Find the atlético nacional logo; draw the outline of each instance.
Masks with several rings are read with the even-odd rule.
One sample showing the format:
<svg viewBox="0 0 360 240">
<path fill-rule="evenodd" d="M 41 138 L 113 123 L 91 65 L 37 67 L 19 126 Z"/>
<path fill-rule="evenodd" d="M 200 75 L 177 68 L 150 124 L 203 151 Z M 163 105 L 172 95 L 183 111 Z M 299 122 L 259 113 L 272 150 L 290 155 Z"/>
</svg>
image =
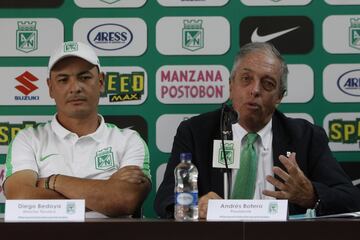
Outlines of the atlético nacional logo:
<svg viewBox="0 0 360 240">
<path fill-rule="evenodd" d="M 78 46 L 77 42 L 69 41 L 70 42 L 65 42 L 63 51 L 66 52 L 74 52 L 78 51 Z"/>
<path fill-rule="evenodd" d="M 104 149 L 103 149 L 96 152 L 95 161 L 95 165 L 96 169 L 101 170 L 107 170 L 115 167 L 113 152 L 111 147 L 109 147 Z"/>
<path fill-rule="evenodd" d="M 23 52 L 28 53 L 34 51 L 38 49 L 38 32 L 36 28 L 36 21 L 18 21 L 17 24 L 18 24 L 18 28 L 16 32 L 16 49 Z"/>
<path fill-rule="evenodd" d="M 195 51 L 204 47 L 204 30 L 202 27 L 203 20 L 198 19 L 200 20 L 184 20 L 184 26 L 182 32 L 182 47 L 191 51 Z"/>
<path fill-rule="evenodd" d="M 109 3 L 107 4 L 112 4 L 120 1 L 121 0 L 99 0 L 102 2 Z"/>
<path fill-rule="evenodd" d="M 76 213 L 76 206 L 75 202 L 67 202 L 66 205 L 66 213 L 70 215 L 72 215 Z"/>
<path fill-rule="evenodd" d="M 279 209 L 278 203 L 276 202 L 270 202 L 268 208 L 268 210 L 269 214 L 274 215 L 278 213 Z"/>
<path fill-rule="evenodd" d="M 234 164 L 234 144 L 232 143 L 225 143 L 224 147 L 225 149 L 225 153 L 228 166 Z M 223 165 L 225 165 L 224 153 L 223 152 L 222 144 L 221 143 L 219 151 L 218 162 Z"/>
<path fill-rule="evenodd" d="M 349 28 L 349 41 L 350 47 L 357 48 L 355 49 L 360 49 L 360 18 L 351 18 L 350 20 L 350 24 L 351 24 Z"/>
</svg>

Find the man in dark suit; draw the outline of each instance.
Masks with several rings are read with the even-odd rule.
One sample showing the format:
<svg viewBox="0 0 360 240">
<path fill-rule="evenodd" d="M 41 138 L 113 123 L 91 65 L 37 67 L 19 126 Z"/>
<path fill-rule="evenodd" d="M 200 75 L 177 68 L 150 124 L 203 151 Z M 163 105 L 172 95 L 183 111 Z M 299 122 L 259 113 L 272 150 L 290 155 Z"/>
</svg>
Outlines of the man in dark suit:
<svg viewBox="0 0 360 240">
<path fill-rule="evenodd" d="M 301 119 L 292 119 L 285 116 L 275 108 L 281 101 L 286 90 L 286 84 L 288 71 L 287 66 L 280 54 L 270 43 L 250 43 L 242 47 L 235 60 L 230 79 L 230 99 L 234 108 L 240 115 L 238 123 L 232 125 L 233 139 L 240 141 L 243 149 L 244 137 L 249 133 L 256 133 L 258 137 L 254 145 L 258 156 L 256 175 L 252 199 L 289 199 L 289 214 L 305 213 L 307 209 L 315 209 L 318 215 L 356 211 L 360 210 L 360 191 L 353 186 L 349 178 L 341 168 L 333 156 L 328 146 L 328 141 L 325 131 L 321 128 Z M 157 193 L 154 206 L 158 216 L 165 218 L 172 218 L 174 210 L 174 169 L 179 162 L 179 155 L 183 152 L 191 152 L 193 157 L 192 161 L 197 166 L 199 173 L 198 183 L 199 195 L 199 218 L 206 218 L 208 199 L 218 199 L 224 197 L 223 172 L 220 168 L 212 168 L 213 141 L 220 138 L 220 123 L 221 111 L 217 110 L 197 116 L 182 122 L 178 128 L 174 141 L 170 159 L 162 182 Z M 232 170 L 233 183 L 238 170 Z"/>
</svg>

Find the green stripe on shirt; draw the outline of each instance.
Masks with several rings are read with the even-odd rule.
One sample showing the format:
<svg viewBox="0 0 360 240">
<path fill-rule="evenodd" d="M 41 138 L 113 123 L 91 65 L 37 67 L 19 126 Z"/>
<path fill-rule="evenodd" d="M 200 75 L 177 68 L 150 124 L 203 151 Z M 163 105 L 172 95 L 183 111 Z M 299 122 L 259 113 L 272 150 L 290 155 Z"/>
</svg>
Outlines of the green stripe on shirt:
<svg viewBox="0 0 360 240">
<path fill-rule="evenodd" d="M 150 167 L 150 156 L 148 148 L 146 143 L 137 131 L 134 131 L 141 140 L 143 144 L 144 150 L 144 160 L 142 170 L 145 175 L 151 180 Z M 108 123 L 106 123 L 106 126 L 109 128 L 116 128 L 120 131 L 123 132 L 123 129 L 120 128 L 114 124 Z"/>
<path fill-rule="evenodd" d="M 5 164 L 6 170 L 6 177 L 10 177 L 8 176 L 12 175 L 13 170 L 12 159 L 12 145 L 14 140 L 13 140 L 8 147 L 8 152 L 6 158 L 6 166 Z"/>
<path fill-rule="evenodd" d="M 143 143 L 145 156 L 144 157 L 143 169 L 142 170 L 147 177 L 151 180 L 150 167 L 150 156 L 147 144 L 146 143 L 136 131 L 137 134 L 140 138 L 142 142 Z"/>
</svg>

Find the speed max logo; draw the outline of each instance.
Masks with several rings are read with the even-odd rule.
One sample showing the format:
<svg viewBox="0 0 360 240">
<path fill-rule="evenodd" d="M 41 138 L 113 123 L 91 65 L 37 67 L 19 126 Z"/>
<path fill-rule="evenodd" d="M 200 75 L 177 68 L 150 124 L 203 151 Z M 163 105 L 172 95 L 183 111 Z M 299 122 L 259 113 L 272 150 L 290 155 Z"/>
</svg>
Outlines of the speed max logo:
<svg viewBox="0 0 360 240">
<path fill-rule="evenodd" d="M 145 73 L 140 71 L 138 72 L 123 73 L 115 72 L 106 72 L 105 77 L 105 92 L 100 96 L 109 99 L 107 100 L 111 103 L 130 101 L 137 101 L 141 100 L 144 94 L 145 84 Z"/>
</svg>

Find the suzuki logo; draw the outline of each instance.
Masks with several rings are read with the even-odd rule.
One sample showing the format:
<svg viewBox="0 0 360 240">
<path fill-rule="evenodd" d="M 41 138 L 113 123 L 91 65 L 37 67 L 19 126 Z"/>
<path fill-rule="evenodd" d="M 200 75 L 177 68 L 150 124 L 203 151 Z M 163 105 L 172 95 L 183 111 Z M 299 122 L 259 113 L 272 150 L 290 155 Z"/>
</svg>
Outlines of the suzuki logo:
<svg viewBox="0 0 360 240">
<path fill-rule="evenodd" d="M 23 85 L 17 85 L 15 88 L 27 96 L 28 95 L 32 92 L 39 88 L 31 82 L 34 82 L 40 80 L 28 71 L 25 71 L 24 73 L 17 77 L 15 79 Z"/>
</svg>

